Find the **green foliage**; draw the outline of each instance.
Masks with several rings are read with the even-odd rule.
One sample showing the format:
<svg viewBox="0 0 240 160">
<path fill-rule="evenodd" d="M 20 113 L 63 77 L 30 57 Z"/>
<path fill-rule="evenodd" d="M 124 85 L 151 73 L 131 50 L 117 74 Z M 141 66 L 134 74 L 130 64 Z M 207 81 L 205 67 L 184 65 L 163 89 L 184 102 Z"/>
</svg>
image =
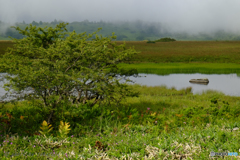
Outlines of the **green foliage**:
<svg viewBox="0 0 240 160">
<path fill-rule="evenodd" d="M 44 120 L 42 124 L 41 123 L 42 127 L 39 128 L 42 130 L 39 131 L 42 135 L 47 136 L 48 136 L 50 131 L 53 129 L 51 124 L 49 124 Z"/>
<path fill-rule="evenodd" d="M 177 41 L 175 39 L 166 37 L 164 38 L 160 38 L 162 39 L 155 40 L 155 42 L 172 42 Z"/>
<path fill-rule="evenodd" d="M 69 123 L 60 121 L 59 130 L 59 137 L 62 138 L 66 138 L 67 136 L 67 135 L 71 129 L 68 128 L 70 127 Z"/>
<path fill-rule="evenodd" d="M 34 26 L 31 24 L 23 30 L 18 27 L 13 27 L 26 37 L 20 40 L 14 39 L 14 47 L 8 49 L 1 60 L 0 69 L 5 71 L 9 74 L 3 77 L 10 81 L 5 86 L 5 90 L 13 90 L 19 97 L 19 99 L 40 99 L 49 112 L 48 123 L 50 123 L 55 111 L 59 109 L 62 104 L 69 103 L 72 105 L 87 104 L 91 107 L 100 102 L 105 103 L 109 103 L 113 101 L 120 103 L 122 99 L 132 94 L 125 83 L 119 83 L 119 77 L 123 76 L 126 77 L 137 73 L 125 70 L 121 75 L 117 64 L 130 58 L 137 53 L 134 49 L 126 49 L 124 44 L 118 45 L 112 41 L 116 36 L 105 37 L 99 36 L 95 33 L 87 35 L 86 33 L 78 34 L 74 31 L 70 33 L 67 31 L 65 23 L 59 23 L 56 28 L 48 27 L 43 28 Z M 21 94 L 27 90 L 32 92 L 29 94 Z"/>
<path fill-rule="evenodd" d="M 239 97 L 232 97 L 214 92 L 207 92 L 200 95 L 194 95 L 188 92 L 190 89 L 184 89 L 180 91 L 173 88 L 169 89 L 165 87 L 151 87 L 135 85 L 131 88 L 139 92 L 139 97 L 128 97 L 121 106 L 102 106 L 96 105 L 91 108 L 87 106 L 87 104 L 76 107 L 71 106 L 66 103 L 63 108 L 56 111 L 56 118 L 53 120 L 59 122 L 53 125 L 54 129 L 50 131 L 53 136 L 46 137 L 36 134 L 33 136 L 19 135 L 17 131 L 28 129 L 33 135 L 35 131 L 31 127 L 39 126 L 45 118 L 44 112 L 32 107 L 38 103 L 24 101 L 13 104 L 5 104 L 1 109 L 0 118 L 2 127 L 6 119 L 11 125 L 14 130 L 10 129 L 10 132 L 4 133 L 2 128 L 0 128 L 0 147 L 0 157 L 7 157 L 19 150 L 25 150 L 14 156 L 10 159 L 26 159 L 26 155 L 30 159 L 35 159 L 39 158 L 41 154 L 45 154 L 45 158 L 60 159 L 69 158 L 74 159 L 99 158 L 106 158 L 111 159 L 131 157 L 133 159 L 162 159 L 166 158 L 174 159 L 175 155 L 188 156 L 189 159 L 209 159 L 209 151 L 222 152 L 230 151 L 237 152 L 240 147 L 239 142 L 239 130 L 240 126 L 239 119 Z M 59 133 L 59 124 L 68 134 L 62 137 L 58 137 Z M 44 115 L 41 117 L 37 116 L 37 111 Z M 217 103 L 212 103 L 211 100 L 217 98 Z M 32 126 L 23 127 L 29 122 Z M 217 109 L 219 113 L 217 114 L 212 108 Z M 13 120 L 20 123 L 15 123 L 13 127 Z M 41 122 L 36 121 L 36 119 L 41 119 Z M 22 110 L 18 110 L 14 108 L 22 108 Z M 69 130 L 69 124 L 71 124 L 71 130 Z M 48 125 L 46 131 L 50 130 Z M 35 109 L 35 115 L 32 110 Z M 170 150 L 174 154 L 170 154 Z"/>
</svg>

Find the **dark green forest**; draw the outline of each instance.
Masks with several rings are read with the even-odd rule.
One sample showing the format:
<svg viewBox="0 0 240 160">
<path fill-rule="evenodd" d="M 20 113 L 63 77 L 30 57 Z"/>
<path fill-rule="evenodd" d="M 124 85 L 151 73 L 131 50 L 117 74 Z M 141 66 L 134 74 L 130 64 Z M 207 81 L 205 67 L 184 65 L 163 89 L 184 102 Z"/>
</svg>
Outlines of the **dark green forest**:
<svg viewBox="0 0 240 160">
<path fill-rule="evenodd" d="M 91 33 L 95 31 L 99 28 L 103 28 L 98 34 L 105 36 L 109 36 L 114 32 L 117 37 L 117 41 L 135 41 L 152 40 L 156 40 L 160 38 L 166 37 L 170 37 L 180 41 L 236 41 L 240 40 L 240 34 L 232 33 L 221 30 L 216 31 L 210 34 L 205 33 L 191 34 L 184 32 L 174 32 L 169 31 L 167 27 L 160 23 L 149 23 L 138 20 L 139 21 L 134 21 L 128 22 L 130 21 L 120 22 L 107 22 L 103 21 L 93 22 L 86 20 L 79 22 L 74 22 L 70 23 L 67 27 L 68 31 L 72 32 L 74 29 L 78 33 L 86 32 Z M 28 24 L 24 22 L 12 24 L 5 23 L 0 21 L 0 40 L 10 40 L 9 36 L 15 38 L 20 39 L 24 37 L 13 28 L 10 26 L 18 26 L 22 29 L 26 27 Z M 51 22 L 46 22 L 38 21 L 40 22 L 33 21 L 31 25 L 35 25 L 38 27 L 42 27 L 46 26 L 50 27 L 54 27 L 63 21 L 59 21 L 55 20 Z"/>
</svg>

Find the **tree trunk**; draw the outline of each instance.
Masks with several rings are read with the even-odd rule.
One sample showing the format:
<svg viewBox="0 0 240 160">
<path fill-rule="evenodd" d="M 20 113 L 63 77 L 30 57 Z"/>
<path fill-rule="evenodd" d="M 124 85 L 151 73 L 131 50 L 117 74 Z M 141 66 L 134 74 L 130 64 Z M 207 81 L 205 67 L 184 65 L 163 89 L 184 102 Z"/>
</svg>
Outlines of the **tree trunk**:
<svg viewBox="0 0 240 160">
<path fill-rule="evenodd" d="M 48 119 L 47 123 L 50 124 L 51 124 L 54 114 L 54 110 L 52 110 L 48 117 Z"/>
</svg>

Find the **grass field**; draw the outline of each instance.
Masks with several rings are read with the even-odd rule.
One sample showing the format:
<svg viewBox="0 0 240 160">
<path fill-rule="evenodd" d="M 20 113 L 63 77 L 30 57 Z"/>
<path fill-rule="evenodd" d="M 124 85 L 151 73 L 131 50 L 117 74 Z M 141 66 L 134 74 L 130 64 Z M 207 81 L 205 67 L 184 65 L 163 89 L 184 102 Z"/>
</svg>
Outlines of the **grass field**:
<svg viewBox="0 0 240 160">
<path fill-rule="evenodd" d="M 160 63 L 164 62 L 168 63 L 175 62 L 197 62 L 232 63 L 240 63 L 240 41 L 186 41 L 166 42 L 148 43 L 139 41 L 137 42 L 129 42 L 125 42 L 127 47 L 133 46 L 138 51 L 142 53 L 134 57 L 133 61 L 140 62 L 149 62 Z M 123 42 L 117 42 L 120 44 Z"/>
<path fill-rule="evenodd" d="M 136 68 L 139 73 L 152 73 L 157 74 L 184 73 L 209 73 L 207 74 L 216 73 L 222 74 L 233 73 L 240 73 L 240 42 L 234 41 L 229 42 L 227 41 L 223 42 L 223 41 L 218 42 L 212 41 L 201 42 L 197 41 L 195 42 L 191 41 L 187 42 L 183 41 L 171 42 L 158 42 L 153 44 L 142 41 L 135 42 L 130 41 L 126 42 L 126 47 L 133 47 L 140 53 L 137 55 L 127 63 L 118 65 L 124 68 Z M 14 44 L 10 41 L 0 41 L 0 56 L 3 55 L 7 47 L 12 47 Z M 117 42 L 118 45 L 124 42 Z"/>
<path fill-rule="evenodd" d="M 128 48 L 133 46 L 136 50 L 140 52 L 137 56 L 134 57 L 131 61 L 144 63 L 148 62 L 159 63 L 163 63 L 182 62 L 187 63 L 192 62 L 225 63 L 240 63 L 240 41 L 187 41 L 165 42 L 159 42 L 152 44 L 145 41 L 129 41 L 125 43 Z M 4 50 L 8 47 L 11 47 L 13 44 L 9 41 L 0 41 L 0 55 L 4 54 Z M 116 42 L 120 44 L 124 42 Z"/>
</svg>

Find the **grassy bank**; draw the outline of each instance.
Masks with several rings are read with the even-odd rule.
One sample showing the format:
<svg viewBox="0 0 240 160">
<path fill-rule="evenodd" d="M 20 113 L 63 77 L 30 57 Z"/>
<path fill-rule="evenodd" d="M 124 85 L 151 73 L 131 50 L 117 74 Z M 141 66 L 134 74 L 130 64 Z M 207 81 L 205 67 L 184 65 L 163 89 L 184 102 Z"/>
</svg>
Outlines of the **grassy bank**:
<svg viewBox="0 0 240 160">
<path fill-rule="evenodd" d="M 176 73 L 193 73 L 212 74 L 223 74 L 236 73 L 240 73 L 240 64 L 232 63 L 195 63 L 191 62 L 193 63 L 135 63 L 127 64 L 125 63 L 119 64 L 119 68 L 120 67 L 127 69 L 137 69 L 139 73 L 147 73 L 163 75 L 167 74 Z"/>
<path fill-rule="evenodd" d="M 121 105 L 112 104 L 111 106 L 97 106 L 87 109 L 86 106 L 70 107 L 66 104 L 57 113 L 52 125 L 53 129 L 47 137 L 40 135 L 39 132 L 43 120 L 46 120 L 47 116 L 46 112 L 38 102 L 20 102 L 13 104 L 2 104 L 1 108 L 0 151 L 0 157 L 3 159 L 31 159 L 35 158 L 46 159 L 48 158 L 53 159 L 96 159 L 100 158 L 119 159 L 157 159 L 210 159 L 209 155 L 211 151 L 218 152 L 236 152 L 239 154 L 240 145 L 239 130 L 240 98 L 227 96 L 217 92 L 208 91 L 200 95 L 193 95 L 190 88 L 183 89 L 179 91 L 173 88 L 169 89 L 163 86 L 157 87 L 151 87 L 134 85 L 132 89 L 139 92 L 139 96 L 126 99 Z M 69 122 L 71 131 L 66 138 L 57 137 L 58 127 L 60 121 Z M 221 160 L 221 156 L 215 156 L 217 157 Z"/>
</svg>

